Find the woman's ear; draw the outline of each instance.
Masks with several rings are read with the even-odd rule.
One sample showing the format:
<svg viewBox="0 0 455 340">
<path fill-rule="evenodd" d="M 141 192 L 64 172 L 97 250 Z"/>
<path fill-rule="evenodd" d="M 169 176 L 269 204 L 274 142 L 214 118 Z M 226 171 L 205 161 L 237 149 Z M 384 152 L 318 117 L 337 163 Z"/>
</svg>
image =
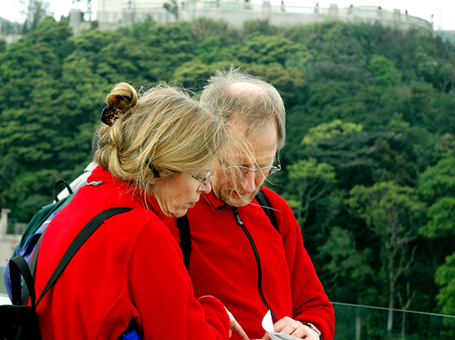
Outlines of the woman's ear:
<svg viewBox="0 0 455 340">
<path fill-rule="evenodd" d="M 149 181 L 149 185 L 152 186 L 157 182 L 159 178 L 155 177 L 154 177 Z"/>
</svg>

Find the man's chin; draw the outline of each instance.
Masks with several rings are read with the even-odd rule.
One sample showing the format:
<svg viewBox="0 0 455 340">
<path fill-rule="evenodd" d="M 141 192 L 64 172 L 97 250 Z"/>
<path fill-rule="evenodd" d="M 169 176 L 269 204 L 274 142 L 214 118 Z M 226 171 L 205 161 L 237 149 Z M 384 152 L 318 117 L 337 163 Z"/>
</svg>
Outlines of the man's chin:
<svg viewBox="0 0 455 340">
<path fill-rule="evenodd" d="M 224 192 L 222 196 L 222 200 L 230 206 L 236 207 L 240 207 L 248 205 L 253 199 L 256 196 L 253 194 L 241 195 L 239 194 L 235 191 L 230 191 L 228 192 Z"/>
<path fill-rule="evenodd" d="M 229 205 L 229 206 L 236 207 L 240 207 L 248 205 L 250 202 L 251 201 L 247 201 L 239 199 L 233 199 L 231 198 L 223 201 Z"/>
</svg>

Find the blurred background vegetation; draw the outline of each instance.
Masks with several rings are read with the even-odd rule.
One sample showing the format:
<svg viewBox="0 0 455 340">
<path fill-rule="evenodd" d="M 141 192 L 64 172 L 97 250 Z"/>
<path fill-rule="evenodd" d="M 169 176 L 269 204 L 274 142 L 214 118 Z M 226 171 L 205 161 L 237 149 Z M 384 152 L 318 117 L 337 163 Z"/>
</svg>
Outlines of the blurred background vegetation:
<svg viewBox="0 0 455 340">
<path fill-rule="evenodd" d="M 455 314 L 455 196 L 455 46 L 429 34 L 413 31 L 401 31 L 372 24 L 327 23 L 283 28 L 273 27 L 266 21 L 247 21 L 241 30 L 230 29 L 227 23 L 201 19 L 192 22 L 158 25 L 150 19 L 115 31 L 97 32 L 96 27 L 74 37 L 65 20 L 57 22 L 48 16 L 20 40 L 10 45 L 0 41 L 0 190 L 4 208 L 11 209 L 10 218 L 26 223 L 40 207 L 52 201 L 53 184 L 59 179 L 71 180 L 81 173 L 91 159 L 91 141 L 107 93 L 118 81 L 148 87 L 162 81 L 181 84 L 198 94 L 214 70 L 237 66 L 272 84 L 281 92 L 287 111 L 287 143 L 280 155 L 284 169 L 266 184 L 287 199 L 300 223 L 305 244 L 331 301 L 446 314 Z"/>
</svg>

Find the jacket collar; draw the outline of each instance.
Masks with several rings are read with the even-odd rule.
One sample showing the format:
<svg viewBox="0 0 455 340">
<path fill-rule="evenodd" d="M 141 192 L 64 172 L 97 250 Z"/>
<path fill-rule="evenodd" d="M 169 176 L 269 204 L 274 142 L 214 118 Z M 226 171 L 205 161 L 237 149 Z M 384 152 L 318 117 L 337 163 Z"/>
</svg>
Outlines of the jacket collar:
<svg viewBox="0 0 455 340">
<path fill-rule="evenodd" d="M 97 166 L 92 172 L 87 182 L 101 181 L 105 183 L 108 183 L 120 189 L 120 193 L 134 192 L 135 200 L 144 201 L 144 189 L 139 189 L 132 184 L 121 180 L 112 175 L 108 170 L 101 167 L 102 166 Z M 161 220 L 169 219 L 162 211 L 158 203 L 154 197 L 150 194 L 146 194 L 145 197 L 146 202 L 146 206 L 151 210 L 156 213 Z"/>
<path fill-rule="evenodd" d="M 228 206 L 228 204 L 223 201 L 219 200 L 213 192 L 212 190 L 210 193 L 206 194 L 203 195 L 200 200 L 208 204 L 217 209 L 222 209 Z"/>
<path fill-rule="evenodd" d="M 106 169 L 98 165 L 92 172 L 87 181 L 89 183 L 96 181 L 102 181 L 103 183 L 107 183 L 115 186 L 123 191 L 134 190 L 133 185 L 123 181 L 119 179 L 114 176 Z"/>
</svg>

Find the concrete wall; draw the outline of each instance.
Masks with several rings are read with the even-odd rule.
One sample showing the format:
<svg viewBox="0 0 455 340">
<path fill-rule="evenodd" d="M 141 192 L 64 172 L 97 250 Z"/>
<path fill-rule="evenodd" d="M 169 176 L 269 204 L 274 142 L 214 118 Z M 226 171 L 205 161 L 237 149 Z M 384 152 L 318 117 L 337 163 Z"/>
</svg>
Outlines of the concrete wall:
<svg viewBox="0 0 455 340">
<path fill-rule="evenodd" d="M 3 275 L 3 268 L 6 264 L 7 260 L 11 257 L 16 247 L 19 243 L 22 235 L 11 234 L 7 234 L 7 222 L 8 218 L 7 217 L 10 212 L 10 209 L 2 209 L 0 221 L 0 273 Z M 6 289 L 3 282 L 3 276 L 0 279 L 0 293 L 6 293 Z"/>
<path fill-rule="evenodd" d="M 5 34 L 0 34 L 0 40 L 5 40 L 7 44 L 8 45 L 9 45 L 21 39 L 22 37 L 22 35 L 16 34 L 11 35 L 9 34 L 3 35 Z"/>
<path fill-rule="evenodd" d="M 8 209 L 2 209 L 0 221 L 0 266 L 3 266 L 3 261 L 10 258 L 14 251 L 17 245 L 20 241 L 22 234 L 7 234 L 7 229 L 8 215 L 11 211 Z"/>
</svg>

